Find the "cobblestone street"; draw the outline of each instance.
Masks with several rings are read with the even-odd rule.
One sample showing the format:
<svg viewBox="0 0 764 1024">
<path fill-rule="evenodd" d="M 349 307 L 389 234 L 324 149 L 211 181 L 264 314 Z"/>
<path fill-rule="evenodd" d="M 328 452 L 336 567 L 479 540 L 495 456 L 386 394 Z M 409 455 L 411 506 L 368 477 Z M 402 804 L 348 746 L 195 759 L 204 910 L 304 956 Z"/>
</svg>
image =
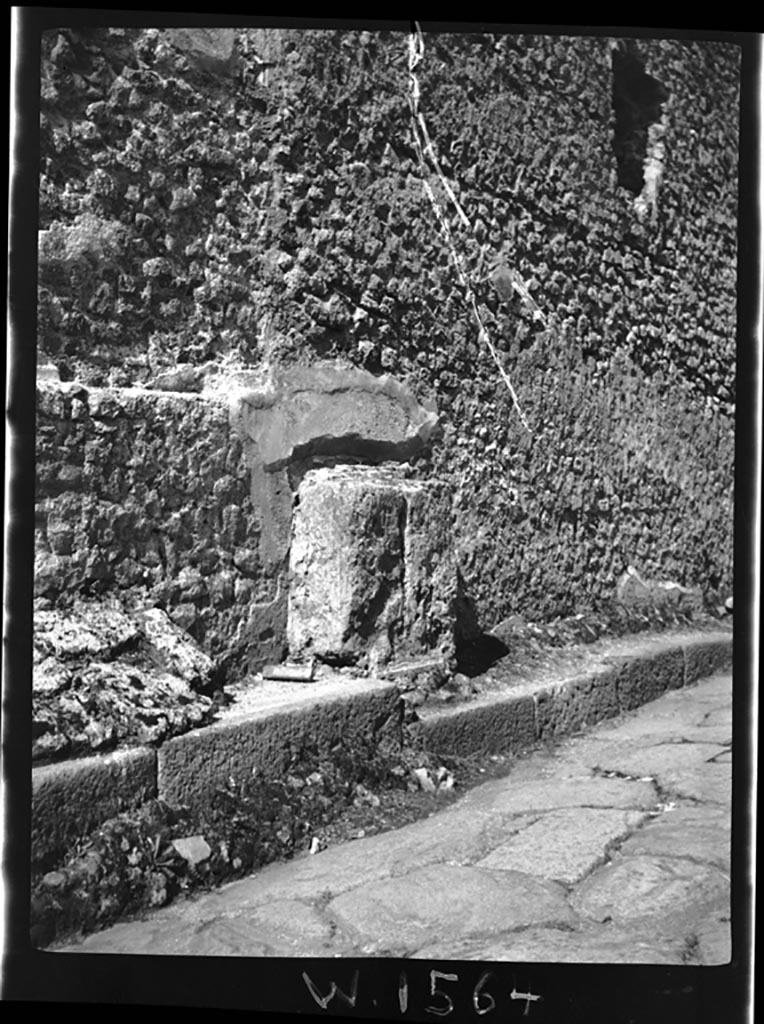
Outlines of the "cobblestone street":
<svg viewBox="0 0 764 1024">
<path fill-rule="evenodd" d="M 638 710 L 517 761 L 508 775 L 476 787 L 443 811 L 397 830 L 353 841 L 288 863 L 277 864 L 214 892 L 152 914 L 147 920 L 122 923 L 60 951 L 221 956 L 336 957 L 376 956 L 494 961 L 718 965 L 730 961 L 730 880 L 732 721 L 731 678 L 725 673 L 670 692 Z"/>
</svg>

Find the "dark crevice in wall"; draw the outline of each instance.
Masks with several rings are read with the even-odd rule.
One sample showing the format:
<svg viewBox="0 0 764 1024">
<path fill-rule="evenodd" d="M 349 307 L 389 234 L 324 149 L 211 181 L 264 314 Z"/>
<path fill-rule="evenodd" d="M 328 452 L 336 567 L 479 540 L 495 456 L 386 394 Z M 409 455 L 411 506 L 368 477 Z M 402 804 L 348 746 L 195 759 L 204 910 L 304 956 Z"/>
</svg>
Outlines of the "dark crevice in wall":
<svg viewBox="0 0 764 1024">
<path fill-rule="evenodd" d="M 641 193 L 645 184 L 644 166 L 648 153 L 648 134 L 650 125 L 660 121 L 663 103 L 668 99 L 668 92 L 660 81 L 645 72 L 643 60 L 631 44 L 612 52 L 612 99 L 615 118 L 613 147 L 617 162 L 618 184 L 637 196 Z"/>
</svg>

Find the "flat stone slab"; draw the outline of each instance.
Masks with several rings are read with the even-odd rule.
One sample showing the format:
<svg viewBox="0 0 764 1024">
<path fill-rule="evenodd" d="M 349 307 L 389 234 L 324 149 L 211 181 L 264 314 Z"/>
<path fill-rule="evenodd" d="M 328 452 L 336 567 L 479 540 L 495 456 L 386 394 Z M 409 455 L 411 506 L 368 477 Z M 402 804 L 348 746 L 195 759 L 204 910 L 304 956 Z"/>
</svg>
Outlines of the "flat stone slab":
<svg viewBox="0 0 764 1024">
<path fill-rule="evenodd" d="M 725 744 L 731 742 L 731 716 L 728 711 L 726 719 L 712 717 L 718 714 L 722 716 L 725 712 L 708 711 L 706 707 L 700 710 L 696 722 L 689 724 L 677 719 L 675 702 L 670 702 L 665 697 L 653 702 L 649 710 L 649 715 L 631 713 L 623 720 L 607 726 L 607 736 L 609 740 L 620 741 L 637 741 L 648 744 L 686 741 Z"/>
<path fill-rule="evenodd" d="M 461 805 L 485 812 L 508 814 L 531 813 L 537 814 L 564 808 L 598 807 L 643 810 L 649 810 L 657 805 L 657 795 L 651 783 L 617 779 L 580 778 L 539 780 L 525 779 L 514 784 L 513 775 L 509 779 L 490 782 L 466 794 Z"/>
<path fill-rule="evenodd" d="M 697 943 L 694 955 L 698 963 L 710 966 L 717 966 L 730 963 L 732 958 L 731 924 L 729 914 L 718 913 L 712 915 L 699 926 L 694 929 L 694 933 Z"/>
<path fill-rule="evenodd" d="M 643 828 L 628 838 L 619 849 L 623 855 L 635 855 L 683 857 L 700 862 L 712 863 L 724 871 L 729 871 L 730 864 L 731 825 L 729 812 L 715 807 L 680 806 L 667 810 L 659 817 L 651 819 Z"/>
<path fill-rule="evenodd" d="M 369 953 L 403 955 L 429 942 L 450 936 L 497 932 L 539 924 L 571 926 L 576 923 L 576 916 L 569 907 L 562 887 L 518 872 L 506 871 L 496 872 L 478 868 L 437 865 L 412 872 L 405 876 L 373 884 L 338 897 L 329 904 L 326 912 Z"/>
<path fill-rule="evenodd" d="M 718 763 L 704 763 L 691 773 L 667 772 L 661 780 L 664 787 L 680 798 L 691 799 L 707 804 L 711 803 L 729 807 L 731 801 L 732 785 L 730 763 L 722 762 Z"/>
<path fill-rule="evenodd" d="M 506 933 L 496 936 L 452 940 L 448 942 L 431 943 L 412 954 L 412 958 L 432 960 L 443 959 L 472 960 L 489 962 L 611 963 L 660 964 L 681 964 L 685 962 L 683 955 L 685 944 L 682 938 L 643 934 L 632 928 L 625 928 L 610 923 L 579 930 L 569 930 L 545 928 L 530 928 L 517 933 Z"/>
<path fill-rule="evenodd" d="M 584 917 L 603 922 L 611 919 L 617 924 L 653 922 L 656 926 L 668 923 L 678 932 L 705 910 L 725 906 L 729 899 L 729 877 L 716 867 L 679 858 L 648 856 L 622 856 L 595 872 L 579 885 L 571 900 L 571 906 Z"/>
<path fill-rule="evenodd" d="M 642 823 L 647 816 L 645 812 L 586 808 L 573 808 L 548 813 L 478 862 L 476 866 L 500 870 L 512 870 L 550 879 L 570 885 L 579 881 L 605 860 L 608 849 Z"/>
<path fill-rule="evenodd" d="M 378 461 L 382 459 L 405 460 L 424 446 L 437 426 L 438 418 L 434 405 L 421 405 L 406 386 L 389 375 L 375 376 L 367 371 L 327 362 L 310 366 L 281 368 L 268 379 L 241 386 L 232 396 L 232 419 L 257 445 L 264 466 L 279 465 L 300 453 L 354 454 Z"/>
<path fill-rule="evenodd" d="M 635 738 L 623 739 L 612 739 L 608 733 L 600 736 L 586 737 L 576 743 L 572 755 L 577 763 L 593 771 L 619 773 L 634 780 L 654 778 L 663 786 L 665 779 L 677 779 L 697 773 L 705 763 L 725 750 L 725 746 L 710 743 L 672 742 L 646 743 Z M 560 753 L 561 760 L 565 758 L 567 752 L 563 749 Z"/>
<path fill-rule="evenodd" d="M 693 694 L 694 699 L 717 702 L 722 705 L 729 700 L 732 690 L 732 683 L 731 674 L 727 671 L 719 674 L 708 675 L 694 685 Z M 727 642 L 731 644 L 732 635 L 730 634 Z"/>
<path fill-rule="evenodd" d="M 91 936 L 75 949 L 82 952 L 119 953 L 127 952 L 138 955 L 152 955 L 159 949 L 165 954 L 188 956 L 314 956 L 331 955 L 336 947 L 332 942 L 334 930 L 328 921 L 314 908 L 296 900 L 277 900 L 272 903 L 243 911 L 203 918 L 195 922 L 189 918 L 186 927 L 179 927 L 175 915 L 158 916 L 148 921 L 136 921 L 116 926 L 105 933 Z M 76 947 L 64 947 L 60 952 L 71 951 Z"/>
</svg>

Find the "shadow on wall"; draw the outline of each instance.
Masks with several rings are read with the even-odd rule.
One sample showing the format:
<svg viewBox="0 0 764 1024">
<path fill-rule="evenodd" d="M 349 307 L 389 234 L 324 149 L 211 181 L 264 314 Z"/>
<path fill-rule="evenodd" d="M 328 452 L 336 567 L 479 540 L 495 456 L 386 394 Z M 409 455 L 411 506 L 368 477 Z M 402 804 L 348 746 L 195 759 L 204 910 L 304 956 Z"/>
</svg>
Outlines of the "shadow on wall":
<svg viewBox="0 0 764 1024">
<path fill-rule="evenodd" d="M 455 612 L 455 651 L 457 671 L 469 677 L 475 677 L 485 672 L 509 652 L 509 648 L 497 637 L 483 630 L 480 625 L 474 600 L 467 593 L 464 578 L 461 571 L 457 569 Z"/>
</svg>

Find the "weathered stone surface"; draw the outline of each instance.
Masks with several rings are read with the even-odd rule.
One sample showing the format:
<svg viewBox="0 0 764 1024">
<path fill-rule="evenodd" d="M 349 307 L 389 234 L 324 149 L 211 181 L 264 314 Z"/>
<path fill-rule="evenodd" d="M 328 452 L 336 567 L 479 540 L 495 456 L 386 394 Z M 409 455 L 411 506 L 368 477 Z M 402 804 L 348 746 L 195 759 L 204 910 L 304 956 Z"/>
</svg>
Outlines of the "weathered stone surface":
<svg viewBox="0 0 764 1024">
<path fill-rule="evenodd" d="M 649 810 L 657 804 L 657 796 L 651 783 L 618 779 L 566 778 L 561 774 L 547 779 L 527 778 L 515 783 L 511 774 L 508 779 L 489 782 L 465 795 L 462 806 L 486 812 L 502 814 L 539 813 L 566 808 L 590 807 Z"/>
<path fill-rule="evenodd" d="M 439 709 L 433 713 L 423 710 L 418 728 L 427 748 L 436 752 L 454 754 L 462 756 L 477 753 L 492 753 L 507 754 L 531 747 L 536 739 L 536 723 L 533 696 L 504 696 L 500 699 L 471 703 L 465 707 Z"/>
<path fill-rule="evenodd" d="M 682 938 L 652 934 L 608 923 L 574 930 L 533 927 L 514 933 L 468 939 L 454 938 L 425 946 L 410 955 L 414 959 L 445 959 L 516 962 L 681 964 L 685 962 L 683 956 L 684 942 Z"/>
<path fill-rule="evenodd" d="M 298 367 L 281 369 L 258 386 L 240 389 L 233 398 L 232 415 L 235 423 L 256 445 L 259 458 L 265 468 L 274 468 L 294 459 L 312 455 L 352 455 L 373 461 L 404 460 L 422 449 L 429 440 L 437 424 L 435 408 L 422 406 L 404 385 L 387 375 L 379 377 L 358 369 L 325 363 L 306 368 Z"/>
<path fill-rule="evenodd" d="M 537 730 L 538 738 L 545 740 L 570 733 L 585 726 L 618 714 L 620 707 L 618 698 L 617 671 L 611 668 L 603 668 L 596 672 L 578 679 L 572 679 L 540 691 L 535 697 Z"/>
<path fill-rule="evenodd" d="M 516 872 L 494 872 L 478 868 L 439 865 L 422 869 L 394 879 L 377 882 L 341 895 L 329 903 L 327 913 L 367 952 L 389 951 L 394 954 L 416 949 L 425 943 L 445 936 L 493 933 L 535 924 L 572 925 L 577 919 L 567 904 L 562 887 Z"/>
<path fill-rule="evenodd" d="M 33 695 L 34 734 L 33 757 L 37 759 L 71 756 L 111 749 L 120 743 L 151 744 L 210 720 L 213 710 L 212 699 L 195 691 L 210 684 L 213 662 L 158 608 L 130 615 L 113 603 L 101 601 L 76 602 L 71 610 L 39 611 L 35 617 Z"/>
<path fill-rule="evenodd" d="M 149 608 L 135 613 L 135 619 L 139 624 L 156 660 L 162 662 L 162 667 L 182 680 L 188 686 L 195 688 L 202 688 L 209 685 L 214 666 L 212 660 L 190 640 L 188 634 L 174 624 L 163 610 L 156 608 Z"/>
<path fill-rule="evenodd" d="M 235 30 L 224 28 L 180 28 L 166 30 L 168 39 L 174 46 L 183 51 L 196 66 L 208 72 L 219 74 L 231 74 L 235 61 Z"/>
<path fill-rule="evenodd" d="M 336 929 L 314 908 L 295 900 L 282 900 L 258 908 L 243 915 L 220 918 L 197 928 L 189 936 L 186 955 L 203 955 L 278 956 L 287 957 L 339 955 L 342 951 L 342 941 L 336 937 Z"/>
<path fill-rule="evenodd" d="M 476 230 L 487 234 L 521 214 L 542 225 L 525 234 L 534 295 L 546 312 L 581 324 L 582 350 L 545 344 L 526 367 L 523 351 L 535 332 L 526 311 L 520 310 L 521 404 L 531 426 L 549 437 L 524 454 L 522 425 L 505 405 L 506 387 L 483 346 L 469 352 L 454 339 L 469 315 L 449 272 L 440 273 L 426 254 L 433 232 L 408 165 L 391 154 L 368 163 L 366 132 L 345 130 L 347 103 L 377 139 L 388 131 L 389 110 L 380 98 L 399 91 L 399 36 L 378 34 L 356 48 L 369 73 L 346 82 L 344 33 L 282 34 L 294 57 L 279 62 L 278 81 L 296 94 L 307 76 L 316 98 L 293 120 L 294 153 L 284 152 L 284 126 L 256 98 L 259 46 L 242 29 L 242 104 L 192 91 L 174 76 L 152 75 L 145 40 L 93 46 L 82 71 L 96 83 L 123 47 L 126 74 L 100 102 L 105 123 L 126 130 L 96 132 L 90 91 L 70 88 L 55 32 L 45 43 L 46 118 L 72 125 L 72 134 L 43 131 L 45 221 L 60 224 L 95 206 L 125 220 L 127 243 L 116 259 L 130 289 L 105 281 L 91 304 L 74 281 L 45 282 L 44 351 L 66 354 L 62 365 L 105 377 L 113 369 L 129 379 L 144 368 L 120 365 L 128 352 L 144 358 L 152 330 L 172 362 L 211 350 L 262 358 L 271 344 L 291 359 L 329 350 L 378 370 L 382 365 L 441 395 L 450 433 L 441 461 L 455 482 L 464 482 L 459 544 L 483 621 L 492 622 L 531 605 L 539 616 L 609 595 L 613 558 L 627 548 L 639 568 L 699 582 L 714 574 L 727 594 L 730 581 L 734 425 L 729 387 L 734 377 L 736 174 L 718 174 L 736 162 L 739 46 L 721 46 L 713 78 L 689 50 L 678 57 L 660 41 L 644 41 L 644 58 L 657 78 L 680 82 L 682 116 L 671 123 L 670 138 L 680 147 L 694 130 L 712 157 L 677 166 L 677 186 L 698 214 L 663 222 L 670 253 L 698 252 L 712 264 L 709 371 L 719 404 L 704 397 L 696 353 L 676 324 L 697 314 L 697 299 L 676 275 L 636 265 L 630 219 L 612 224 L 612 188 L 600 154 L 612 159 L 612 84 L 608 56 L 599 39 L 575 38 L 552 54 L 545 36 L 519 36 L 512 69 L 489 35 L 450 38 L 452 60 L 431 66 L 432 111 L 438 110 L 440 133 L 484 154 L 475 182 L 461 182 L 477 196 L 492 161 L 512 136 L 525 153 L 559 152 L 559 175 L 529 161 L 519 188 L 493 191 Z M 555 211 L 585 186 L 588 203 L 570 211 L 589 234 L 584 248 L 570 234 L 551 258 L 542 206 Z M 543 115 L 526 121 L 511 104 L 497 112 L 492 76 L 509 92 L 516 74 Z M 583 123 L 560 100 L 557 82 L 569 73 L 594 114 Z M 192 147 L 198 202 L 192 211 L 166 209 L 172 192 L 187 185 Z M 287 208 L 271 203 L 278 180 L 298 151 L 305 155 L 299 178 L 280 195 Z M 450 97 L 469 88 L 474 66 L 484 84 L 474 90 L 475 123 Z M 604 321 L 615 303 L 634 328 L 628 342 L 611 333 Z M 158 289 L 142 265 L 147 257 L 163 256 L 174 272 Z M 216 193 L 222 171 L 209 154 L 222 149 L 236 162 L 223 197 Z M 314 144 L 323 134 L 344 141 L 335 161 L 328 145 Z M 710 113 L 692 99 L 708 88 L 716 99 Z M 122 173 L 137 174 L 130 199 L 121 197 Z M 646 323 L 638 322 L 641 295 L 652 308 Z M 602 366 L 587 365 L 588 351 L 602 351 Z M 141 173 L 117 170 L 133 162 L 140 151 Z M 259 312 L 274 311 L 270 338 Z M 321 60 L 327 62 L 326 77 L 309 75 Z M 108 171 L 106 196 L 93 192 Z M 157 201 L 156 219 L 142 212 Z M 61 187 L 68 160 L 75 169 Z M 209 237 L 213 255 L 199 252 Z M 335 172 L 342 185 L 327 187 Z M 685 375 L 688 388 L 672 386 Z"/>
<path fill-rule="evenodd" d="M 724 747 L 708 743 L 698 743 L 670 742 L 638 747 L 619 743 L 602 742 L 596 766 L 605 771 L 617 771 L 637 777 L 644 776 L 656 777 L 662 788 L 672 788 L 686 776 L 694 780 L 703 765 L 704 770 L 709 759 L 724 751 Z M 597 744 L 592 744 L 593 755 L 597 750 Z"/>
<path fill-rule="evenodd" d="M 729 806 L 732 791 L 731 766 L 728 762 L 702 764 L 692 771 L 667 770 L 661 778 L 664 786 L 679 798 L 696 800 L 705 803 L 718 804 L 725 807 Z"/>
<path fill-rule="evenodd" d="M 729 899 L 729 877 L 717 868 L 707 864 L 698 864 L 681 858 L 648 856 L 624 856 L 601 868 L 579 885 L 571 900 L 572 906 L 583 916 L 602 922 L 611 919 L 617 924 L 652 921 L 657 925 L 670 923 L 672 930 L 680 933 L 704 911 L 726 906 Z"/>
<path fill-rule="evenodd" d="M 153 955 L 159 948 L 164 953 L 181 956 L 329 956 L 343 954 L 342 938 L 336 935 L 336 929 L 314 908 L 294 899 L 280 899 L 265 905 L 247 908 L 246 913 L 238 913 L 233 908 L 227 913 L 198 917 L 189 912 L 190 906 L 172 908 L 161 916 L 147 922 L 131 922 L 118 925 L 105 934 L 95 934 L 75 948 L 83 952 L 118 953 L 126 948 L 136 955 Z M 61 951 L 65 952 L 71 947 L 62 947 Z"/>
<path fill-rule="evenodd" d="M 457 581 L 447 545 L 448 533 L 440 524 L 440 538 L 430 538 L 427 528 L 434 518 L 425 514 L 426 485 L 407 480 L 392 468 L 354 466 L 310 470 L 300 486 L 290 554 L 290 590 L 288 602 L 288 641 L 293 656 L 314 654 L 329 661 L 357 663 L 364 656 L 372 666 L 383 665 L 395 657 L 440 650 L 447 658 L 453 651 L 453 615 L 449 604 Z M 440 563 L 441 571 L 436 575 L 432 570 Z"/>
<path fill-rule="evenodd" d="M 403 536 L 404 561 L 403 602 L 404 633 L 400 651 L 401 657 L 414 656 L 426 652 L 437 654 L 447 663 L 453 658 L 456 622 L 457 574 L 453 545 L 451 505 L 451 489 L 441 480 L 431 478 L 417 487 L 411 487 L 406 493 L 406 518 Z"/>
<path fill-rule="evenodd" d="M 691 805 L 674 807 L 648 822 L 642 829 L 630 836 L 620 848 L 620 852 L 625 855 L 637 855 L 680 857 L 711 863 L 725 871 L 729 871 L 730 863 L 731 822 L 728 810 L 711 806 L 696 807 Z"/>
<path fill-rule="evenodd" d="M 610 847 L 640 825 L 647 818 L 644 812 L 579 807 L 546 813 L 536 822 L 477 862 L 477 866 L 500 870 L 512 870 L 561 882 L 568 885 L 576 883 L 603 862 Z"/>
<path fill-rule="evenodd" d="M 618 727 L 608 723 L 597 727 L 598 737 L 567 740 L 562 751 L 537 750 L 513 764 L 511 774 L 476 787 L 443 811 L 401 829 L 338 845 L 287 863 L 276 863 L 219 891 L 161 910 L 148 921 L 120 927 L 88 939 L 87 951 L 138 952 L 146 949 L 147 934 L 154 936 L 151 952 L 184 952 L 194 931 L 202 948 L 204 927 L 211 929 L 209 951 L 290 956 L 280 944 L 287 933 L 291 914 L 302 928 L 301 909 L 292 903 L 311 904 L 319 918 L 305 917 L 306 937 L 317 920 L 328 921 L 334 932 L 328 948 L 318 927 L 316 945 L 306 940 L 297 955 L 348 956 L 395 954 L 430 958 L 689 964 L 723 962 L 728 948 L 729 872 L 721 869 L 722 839 L 729 836 L 729 808 L 674 806 L 649 783 L 590 774 L 586 767 L 594 749 L 635 749 L 608 739 Z M 631 837 L 609 852 L 610 861 L 572 887 L 573 915 L 556 921 L 565 886 L 533 891 L 529 874 L 479 866 L 477 862 L 524 842 L 542 858 L 551 843 L 566 857 L 561 836 L 566 835 L 572 852 L 586 847 L 593 820 L 607 842 L 610 815 L 635 827 Z M 705 685 L 669 694 L 678 722 L 695 722 Z M 290 705 L 286 686 L 275 687 L 272 707 Z M 652 704 L 637 713 L 642 718 L 663 720 L 663 711 Z M 338 678 L 335 686 L 373 690 L 373 684 Z M 203 755 L 185 767 L 190 777 L 205 765 Z M 714 682 L 708 688 L 715 706 L 722 688 Z M 252 925 L 267 910 L 273 910 L 266 926 Z M 554 822 L 554 834 L 539 831 Z"/>
<path fill-rule="evenodd" d="M 375 463 L 388 460 L 402 462 L 426 447 L 439 421 L 434 407 L 422 407 L 407 388 L 390 376 L 376 377 L 369 372 L 323 362 L 308 368 L 297 367 L 282 369 L 235 388 L 229 397 L 231 424 L 247 448 L 252 477 L 252 498 L 260 517 L 260 548 L 262 557 L 271 565 L 283 558 L 289 546 L 293 493 L 286 467 L 290 466 L 296 479 L 318 459 L 347 459 Z"/>
<path fill-rule="evenodd" d="M 617 680 L 619 702 L 622 710 L 630 710 L 657 698 L 667 690 L 683 686 L 685 668 L 683 650 L 679 647 L 668 648 L 651 656 L 635 659 L 629 659 L 622 664 Z M 616 662 L 621 659 L 610 658 L 607 660 Z"/>
<path fill-rule="evenodd" d="M 278 777 L 286 768 L 292 753 L 308 744 L 326 752 L 340 740 L 356 737 L 377 738 L 390 723 L 393 729 L 400 716 L 400 700 L 396 688 L 362 680 L 341 679 L 292 690 L 292 695 L 273 702 L 262 700 L 246 713 L 234 706 L 220 713 L 220 720 L 212 725 L 166 741 L 158 751 L 158 789 L 160 798 L 175 806 L 184 805 L 201 810 L 206 809 L 217 787 L 225 787 L 230 779 L 250 779 L 254 771 L 268 778 Z"/>
<path fill-rule="evenodd" d="M 31 815 L 32 837 L 32 863 L 37 864 L 62 852 L 72 841 L 121 811 L 135 808 L 156 795 L 156 753 L 152 750 L 137 748 L 102 756 L 35 768 L 32 777 L 33 790 Z"/>
<path fill-rule="evenodd" d="M 257 525 L 244 446 L 231 431 L 227 396 L 167 393 L 136 388 L 85 388 L 80 385 L 38 380 L 36 432 L 36 550 L 35 595 L 40 613 L 70 602 L 74 597 L 128 600 L 134 608 L 161 607 L 213 657 L 225 656 L 226 664 L 255 668 L 282 655 L 286 620 L 284 567 L 266 567 L 258 555 Z M 244 548 L 252 548 L 255 556 L 240 568 L 233 555 Z"/>
<path fill-rule="evenodd" d="M 141 637 L 140 625 L 115 604 L 104 602 L 76 602 L 74 606 L 66 612 L 57 610 L 36 612 L 34 622 L 34 658 L 36 663 L 41 663 L 50 656 L 57 661 L 72 662 L 87 659 L 106 661 L 111 660 L 130 645 L 136 645 Z"/>
<path fill-rule="evenodd" d="M 696 942 L 694 958 L 698 963 L 709 966 L 716 966 L 730 963 L 732 956 L 732 943 L 731 926 L 729 913 L 719 912 L 709 916 L 706 920 L 695 927 L 692 932 Z"/>
<path fill-rule="evenodd" d="M 616 600 L 627 606 L 654 605 L 658 607 L 669 605 L 698 610 L 702 609 L 702 593 L 697 589 L 687 588 L 674 581 L 648 579 L 644 579 L 633 566 L 629 566 L 619 579 L 616 586 Z"/>
<path fill-rule="evenodd" d="M 732 660 L 732 638 L 731 634 L 715 634 L 707 638 L 700 639 L 684 645 L 685 663 L 685 685 L 689 684 L 729 668 Z"/>
</svg>

